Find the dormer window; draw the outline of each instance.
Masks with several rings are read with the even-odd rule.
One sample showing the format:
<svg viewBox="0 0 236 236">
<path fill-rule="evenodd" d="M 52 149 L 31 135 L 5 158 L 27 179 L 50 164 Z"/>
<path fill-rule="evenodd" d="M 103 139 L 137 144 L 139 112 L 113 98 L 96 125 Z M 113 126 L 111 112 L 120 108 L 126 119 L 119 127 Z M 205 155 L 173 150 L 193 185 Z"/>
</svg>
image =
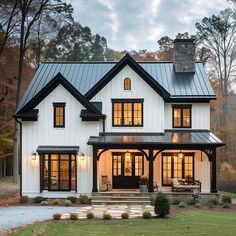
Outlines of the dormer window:
<svg viewBox="0 0 236 236">
<path fill-rule="evenodd" d="M 65 126 L 65 103 L 53 103 L 54 109 L 54 128 L 64 128 Z"/>
<path fill-rule="evenodd" d="M 191 128 L 191 105 L 174 105 L 172 106 L 173 114 L 173 128 Z"/>
<path fill-rule="evenodd" d="M 129 78 L 125 78 L 124 81 L 124 90 L 131 90 L 131 79 Z"/>
</svg>

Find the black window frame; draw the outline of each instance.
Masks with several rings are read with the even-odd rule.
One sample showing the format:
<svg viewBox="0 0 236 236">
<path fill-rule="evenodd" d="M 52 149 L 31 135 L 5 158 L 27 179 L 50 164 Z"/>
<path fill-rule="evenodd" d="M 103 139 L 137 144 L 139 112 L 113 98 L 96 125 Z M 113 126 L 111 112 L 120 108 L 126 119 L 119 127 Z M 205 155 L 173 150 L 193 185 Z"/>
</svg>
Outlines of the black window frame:
<svg viewBox="0 0 236 236">
<path fill-rule="evenodd" d="M 184 105 L 186 104 L 182 105 L 178 104 L 179 105 L 172 105 L 172 127 L 175 128 L 192 128 L 192 105 Z M 181 121 L 181 125 L 179 126 L 175 126 L 174 123 L 174 109 L 181 109 L 181 118 L 180 116 Z M 183 116 L 183 109 L 189 109 L 190 111 L 190 121 L 189 126 L 185 126 L 183 125 L 184 121 Z"/>
<path fill-rule="evenodd" d="M 53 192 L 69 192 L 73 191 L 77 192 L 77 155 L 72 153 L 44 153 L 40 154 L 40 192 L 44 191 Z M 68 170 L 69 176 L 69 188 L 67 189 L 61 189 L 60 178 L 60 164 L 61 160 L 60 156 L 62 155 L 69 155 L 69 172 Z M 59 175 L 58 180 L 58 189 L 52 189 L 50 188 L 51 184 L 51 155 L 58 155 L 58 171 Z M 48 171 L 47 169 L 48 175 L 48 188 L 44 188 L 44 180 L 45 182 L 44 176 L 45 170 L 44 172 L 45 160 L 45 155 L 49 156 L 48 157 L 47 162 L 48 160 Z M 75 182 L 75 188 L 72 188 L 72 165 L 72 161 L 76 162 L 75 163 L 75 177 L 76 175 Z M 72 160 L 72 156 L 74 156 L 74 160 Z"/>
<path fill-rule="evenodd" d="M 65 128 L 65 109 L 66 103 L 53 103 L 53 127 L 56 128 Z M 61 125 L 57 125 L 56 122 L 56 108 L 59 108 L 57 107 L 63 108 L 63 124 Z"/>
<path fill-rule="evenodd" d="M 144 99 L 111 99 L 112 103 L 112 127 L 143 127 L 144 122 L 144 118 L 143 113 L 144 115 L 143 109 L 143 105 Z M 126 103 L 131 103 L 132 105 L 132 124 L 124 124 L 124 104 Z M 118 125 L 114 124 L 114 104 L 117 103 L 121 103 L 122 108 L 121 109 L 122 115 L 121 113 L 122 119 L 121 125 Z M 134 125 L 134 103 L 140 103 L 141 105 L 141 124 Z"/>
<path fill-rule="evenodd" d="M 179 152 L 173 152 L 169 153 L 165 152 L 166 153 L 162 153 L 162 159 L 161 163 L 162 167 L 162 186 L 171 186 L 171 184 L 164 184 L 164 156 L 171 156 L 171 177 L 173 180 L 174 176 L 174 156 L 178 156 Z M 195 153 L 193 152 L 183 152 L 182 165 L 182 179 L 184 179 L 185 173 L 185 156 L 192 156 L 193 161 L 192 165 L 193 177 L 193 181 L 195 181 Z"/>
<path fill-rule="evenodd" d="M 124 90 L 126 91 L 130 91 L 131 89 L 131 79 L 127 77 L 124 79 Z M 129 81 L 129 88 L 126 88 L 126 81 Z"/>
</svg>

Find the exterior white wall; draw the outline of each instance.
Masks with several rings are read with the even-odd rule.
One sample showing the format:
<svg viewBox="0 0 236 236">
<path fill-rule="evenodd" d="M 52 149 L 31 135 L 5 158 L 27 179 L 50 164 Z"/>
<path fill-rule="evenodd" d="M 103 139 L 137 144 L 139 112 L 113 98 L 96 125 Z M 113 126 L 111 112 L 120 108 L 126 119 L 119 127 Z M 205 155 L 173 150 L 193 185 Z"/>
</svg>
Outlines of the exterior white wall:
<svg viewBox="0 0 236 236">
<path fill-rule="evenodd" d="M 36 151 L 37 147 L 41 145 L 68 146 L 80 146 L 80 152 L 85 153 L 85 160 L 81 160 L 77 157 L 77 188 L 78 194 L 83 193 L 91 193 L 92 187 L 92 147 L 87 145 L 87 142 L 90 136 L 96 136 L 99 132 L 99 122 L 85 122 L 80 119 L 80 111 L 85 108 L 62 86 L 60 85 L 52 92 L 35 108 L 39 109 L 39 114 L 38 121 L 23 121 L 22 130 L 23 139 L 22 142 L 22 187 L 23 185 L 22 194 L 32 197 L 40 195 L 40 181 L 39 158 L 38 156 L 36 161 L 31 161 L 31 153 Z M 65 111 L 65 128 L 53 128 L 53 102 L 66 102 Z M 45 190 L 42 195 L 45 196 L 54 196 L 63 197 L 69 194 L 65 192 L 58 193 L 54 192 L 48 193 Z"/>
<path fill-rule="evenodd" d="M 192 129 L 206 129 L 210 130 L 210 103 L 192 103 Z M 165 129 L 172 129 L 172 105 L 174 104 L 170 103 L 165 103 L 164 113 L 165 117 Z M 177 103 L 174 103 L 175 105 L 179 103 Z M 180 104 L 184 104 L 182 103 L 180 103 Z"/>
<path fill-rule="evenodd" d="M 106 114 L 106 119 L 105 124 L 106 128 L 106 132 L 164 132 L 164 102 L 162 98 L 134 71 L 127 65 L 100 91 L 94 96 L 91 101 L 96 102 L 102 102 L 102 110 L 103 114 Z M 143 113 L 144 115 L 143 120 L 144 124 L 143 127 L 112 127 L 112 104 L 111 99 L 127 99 L 129 98 L 140 99 L 144 99 L 143 108 Z M 124 91 L 124 79 L 128 76 L 131 80 L 131 91 Z"/>
</svg>

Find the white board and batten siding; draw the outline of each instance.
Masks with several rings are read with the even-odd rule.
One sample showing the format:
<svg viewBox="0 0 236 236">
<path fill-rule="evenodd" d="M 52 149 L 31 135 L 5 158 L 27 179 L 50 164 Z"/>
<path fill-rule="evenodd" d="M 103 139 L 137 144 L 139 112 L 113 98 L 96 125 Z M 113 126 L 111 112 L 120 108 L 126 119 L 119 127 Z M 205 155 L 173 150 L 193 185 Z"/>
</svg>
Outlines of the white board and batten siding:
<svg viewBox="0 0 236 236">
<path fill-rule="evenodd" d="M 64 146 L 80 146 L 80 152 L 85 153 L 85 160 L 81 160 L 77 157 L 77 188 L 78 192 L 87 193 L 91 193 L 92 187 L 92 148 L 86 144 L 90 136 L 97 136 L 99 131 L 99 126 L 98 122 L 85 122 L 81 120 L 80 115 L 81 109 L 85 109 L 78 100 L 77 100 L 62 86 L 60 85 L 52 91 L 48 96 L 39 103 L 36 109 L 39 109 L 38 121 L 24 121 L 22 127 L 23 136 L 22 145 L 22 156 L 23 160 L 22 167 L 22 177 L 23 185 L 22 194 L 32 197 L 40 195 L 40 185 L 39 156 L 36 161 L 31 161 L 31 154 L 41 145 Z M 65 128 L 53 128 L 53 102 L 65 102 Z M 68 193 L 64 192 L 50 192 L 44 191 L 42 195 L 50 197 L 60 197 L 68 196 Z"/>
</svg>

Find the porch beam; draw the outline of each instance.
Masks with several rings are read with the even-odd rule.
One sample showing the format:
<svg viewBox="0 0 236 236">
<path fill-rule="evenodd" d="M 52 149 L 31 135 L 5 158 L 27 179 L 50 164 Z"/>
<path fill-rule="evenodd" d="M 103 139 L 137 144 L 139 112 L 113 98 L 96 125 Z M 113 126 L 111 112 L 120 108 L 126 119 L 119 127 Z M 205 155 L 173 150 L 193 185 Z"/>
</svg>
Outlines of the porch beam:
<svg viewBox="0 0 236 236">
<path fill-rule="evenodd" d="M 153 153 L 153 149 L 149 149 L 149 160 L 148 158 L 149 164 L 149 177 L 148 182 L 149 180 L 148 185 L 148 191 L 150 192 L 154 192 L 153 181 L 153 164 L 154 160 Z"/>
<path fill-rule="evenodd" d="M 212 149 L 211 165 L 211 193 L 217 193 L 217 189 L 216 186 L 217 182 L 216 173 L 217 170 L 216 165 L 216 149 Z"/>
<path fill-rule="evenodd" d="M 97 183 L 97 152 L 98 150 L 96 146 L 93 146 L 93 187 L 92 192 L 98 192 Z"/>
</svg>

